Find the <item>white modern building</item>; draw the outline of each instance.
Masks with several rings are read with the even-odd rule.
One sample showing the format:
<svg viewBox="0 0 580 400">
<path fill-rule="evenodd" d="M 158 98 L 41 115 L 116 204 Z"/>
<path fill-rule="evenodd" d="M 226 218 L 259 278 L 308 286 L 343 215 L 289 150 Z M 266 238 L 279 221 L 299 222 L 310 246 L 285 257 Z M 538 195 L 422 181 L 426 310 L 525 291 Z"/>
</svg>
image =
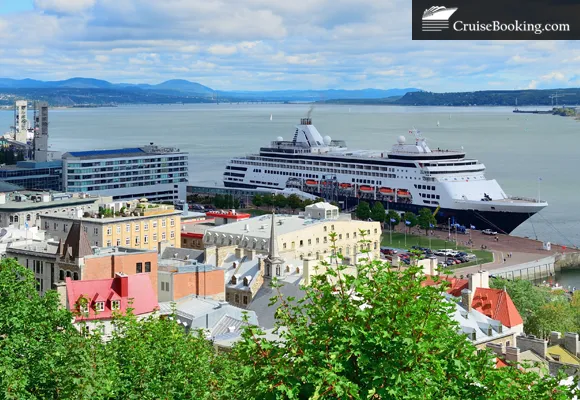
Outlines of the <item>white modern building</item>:
<svg viewBox="0 0 580 400">
<path fill-rule="evenodd" d="M 142 147 L 104 150 L 70 152 L 63 155 L 63 187 L 66 192 L 82 192 L 112 196 L 114 200 L 128 200 L 146 198 L 150 201 L 166 201 L 185 200 L 188 177 L 188 153 L 182 152 L 176 148 L 166 148 L 151 144 Z"/>
</svg>

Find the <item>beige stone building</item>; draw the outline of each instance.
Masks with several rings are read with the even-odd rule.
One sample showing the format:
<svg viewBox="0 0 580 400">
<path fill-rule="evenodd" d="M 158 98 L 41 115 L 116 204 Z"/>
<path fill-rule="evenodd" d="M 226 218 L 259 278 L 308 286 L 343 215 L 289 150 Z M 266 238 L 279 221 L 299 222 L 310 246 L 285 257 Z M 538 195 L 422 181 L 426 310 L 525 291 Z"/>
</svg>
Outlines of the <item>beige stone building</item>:
<svg viewBox="0 0 580 400">
<path fill-rule="evenodd" d="M 350 263 L 354 263 L 363 249 L 362 240 L 369 241 L 363 245 L 370 250 L 372 258 L 379 258 L 381 233 L 381 228 L 378 222 L 352 220 L 349 214 L 339 214 L 338 208 L 327 203 L 320 202 L 307 207 L 304 213 L 300 215 L 276 215 L 276 243 L 280 256 L 286 259 L 303 259 L 308 256 L 319 260 L 332 255 L 332 248 L 331 232 L 336 234 L 336 248 Z M 254 250 L 259 254 L 267 254 L 270 246 L 270 229 L 272 218 L 271 214 L 214 227 L 206 231 L 203 238 L 205 246 L 235 246 L 243 249 Z"/>
<path fill-rule="evenodd" d="M 49 215 L 41 215 L 41 227 L 51 236 L 61 239 L 66 239 L 68 232 L 74 221 L 80 221 L 84 231 L 87 235 L 91 246 L 102 247 L 120 246 L 141 249 L 152 249 L 157 250 L 159 243 L 174 247 L 180 247 L 181 212 L 168 205 L 150 204 L 146 202 L 128 202 L 126 203 L 117 203 L 111 208 L 112 212 L 79 215 L 75 216 L 59 214 Z"/>
</svg>

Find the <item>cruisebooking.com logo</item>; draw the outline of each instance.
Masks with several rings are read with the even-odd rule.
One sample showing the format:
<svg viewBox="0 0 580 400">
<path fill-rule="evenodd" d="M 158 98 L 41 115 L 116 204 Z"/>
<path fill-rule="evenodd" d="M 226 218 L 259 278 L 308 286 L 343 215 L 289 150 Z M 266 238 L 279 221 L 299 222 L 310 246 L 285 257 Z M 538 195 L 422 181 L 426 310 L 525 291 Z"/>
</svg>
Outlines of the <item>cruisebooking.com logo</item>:
<svg viewBox="0 0 580 400">
<path fill-rule="evenodd" d="M 566 23 L 530 23 L 526 21 L 515 20 L 507 23 L 497 20 L 486 22 L 466 22 L 462 20 L 456 20 L 450 25 L 450 18 L 459 8 L 449 8 L 442 6 L 433 6 L 424 11 L 422 17 L 422 32 L 440 32 L 448 29 L 451 27 L 453 31 L 458 32 L 527 32 L 539 35 L 545 32 L 570 32 L 570 25 Z"/>
</svg>

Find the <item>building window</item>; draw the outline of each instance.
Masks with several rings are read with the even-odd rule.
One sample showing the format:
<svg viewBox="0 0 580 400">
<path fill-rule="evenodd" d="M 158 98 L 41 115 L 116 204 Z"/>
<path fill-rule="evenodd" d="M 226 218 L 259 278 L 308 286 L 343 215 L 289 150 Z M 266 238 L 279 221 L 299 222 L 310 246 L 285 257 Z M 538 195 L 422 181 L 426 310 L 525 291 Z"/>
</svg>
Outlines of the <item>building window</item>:
<svg viewBox="0 0 580 400">
<path fill-rule="evenodd" d="M 65 272 L 64 270 L 60 270 L 59 273 L 59 279 L 60 281 L 64 281 L 65 279 Z"/>
<path fill-rule="evenodd" d="M 170 220 L 170 225 L 171 227 L 175 226 L 175 221 L 172 217 Z"/>
<path fill-rule="evenodd" d="M 327 243 L 327 238 L 326 235 L 323 239 L 323 243 Z"/>
<path fill-rule="evenodd" d="M 143 230 L 146 231 L 149 229 L 149 225 L 148 223 L 144 223 Z"/>
<path fill-rule="evenodd" d="M 139 245 L 140 243 L 140 239 L 139 237 L 135 237 L 135 245 Z"/>
<path fill-rule="evenodd" d="M 348 233 L 346 233 L 346 239 L 349 239 L 350 234 Z"/>
<path fill-rule="evenodd" d="M 97 235 L 98 235 L 99 232 L 97 227 L 95 227 L 94 230 L 94 234 Z"/>
<path fill-rule="evenodd" d="M 243 304 L 246 305 L 248 304 L 248 296 L 243 296 Z"/>
<path fill-rule="evenodd" d="M 107 240 L 106 245 L 106 247 L 111 247 L 112 245 L 112 244 L 111 240 Z"/>
<path fill-rule="evenodd" d="M 135 226 L 135 232 L 139 232 L 140 228 L 140 227 L 139 223 L 136 223 Z"/>
<path fill-rule="evenodd" d="M 108 236 L 112 235 L 112 229 L 111 227 L 107 227 L 106 233 Z"/>
<path fill-rule="evenodd" d="M 120 301 L 118 300 L 112 300 L 111 303 L 111 309 L 114 310 L 119 310 L 120 308 Z"/>
<path fill-rule="evenodd" d="M 175 233 L 176 232 L 172 231 L 170 233 L 170 239 L 174 239 L 175 237 Z"/>
<path fill-rule="evenodd" d="M 235 303 L 239 303 L 239 294 L 235 294 Z"/>
<path fill-rule="evenodd" d="M 30 221 L 31 220 L 31 216 L 32 215 L 28 214 L 26 216 L 26 221 Z"/>
<path fill-rule="evenodd" d="M 63 224 L 63 232 L 67 232 L 68 225 L 67 224 Z"/>
<path fill-rule="evenodd" d="M 311 239 L 308 239 L 308 245 L 311 245 L 311 241 L 312 243 Z"/>
<path fill-rule="evenodd" d="M 88 233 L 88 227 L 87 226 L 83 226 L 83 231 L 86 233 Z"/>
<path fill-rule="evenodd" d="M 121 246 L 121 239 L 116 239 L 116 246 Z"/>
<path fill-rule="evenodd" d="M 116 227 L 116 233 L 119 234 L 121 233 L 121 227 L 122 226 L 118 225 Z"/>
<path fill-rule="evenodd" d="M 283 243 L 283 249 L 286 249 L 287 248 L 287 244 L 285 243 Z"/>
<path fill-rule="evenodd" d="M 327 226 L 324 226 L 324 232 L 327 232 Z"/>
<path fill-rule="evenodd" d="M 50 226 L 49 222 L 47 222 L 45 221 L 44 225 L 44 229 L 47 230 L 49 230 L 49 224 Z"/>
<path fill-rule="evenodd" d="M 151 272 L 151 262 L 145 262 L 145 272 Z"/>
<path fill-rule="evenodd" d="M 129 246 L 130 244 L 130 239 L 128 236 L 125 240 L 125 245 Z"/>
<path fill-rule="evenodd" d="M 53 228 L 55 230 L 59 229 L 58 228 L 58 224 L 56 223 L 54 223 Z"/>
<path fill-rule="evenodd" d="M 300 240 L 299 245 L 299 247 L 303 247 L 303 240 Z"/>
<path fill-rule="evenodd" d="M 161 227 L 164 228 L 166 227 L 166 221 L 167 220 L 163 219 L 161 221 Z"/>
<path fill-rule="evenodd" d="M 164 232 L 162 232 L 161 237 L 162 242 L 164 240 L 166 240 L 166 233 Z"/>
<path fill-rule="evenodd" d="M 375 228 L 374 230 L 374 234 L 377 234 L 377 229 Z"/>
<path fill-rule="evenodd" d="M 157 228 L 157 221 L 153 221 L 152 224 L 152 228 L 155 229 Z"/>
<path fill-rule="evenodd" d="M 136 264 L 136 273 L 142 273 L 143 271 L 143 263 L 139 262 L 137 263 Z"/>
<path fill-rule="evenodd" d="M 339 234 L 339 240 L 342 240 L 342 234 Z"/>
<path fill-rule="evenodd" d="M 331 230 L 334 231 L 335 229 L 334 225 L 331 225 Z"/>
<path fill-rule="evenodd" d="M 157 242 L 157 233 L 154 233 L 153 236 L 153 241 L 156 242 Z"/>
<path fill-rule="evenodd" d="M 126 229 L 125 229 L 128 234 L 130 231 L 130 224 L 126 224 Z"/>
<path fill-rule="evenodd" d="M 144 238 L 144 244 L 148 244 L 148 235 L 144 235 L 143 240 Z"/>
<path fill-rule="evenodd" d="M 94 309 L 99 312 L 105 311 L 104 310 L 104 302 L 100 301 L 99 302 L 95 302 L 95 304 Z"/>
</svg>

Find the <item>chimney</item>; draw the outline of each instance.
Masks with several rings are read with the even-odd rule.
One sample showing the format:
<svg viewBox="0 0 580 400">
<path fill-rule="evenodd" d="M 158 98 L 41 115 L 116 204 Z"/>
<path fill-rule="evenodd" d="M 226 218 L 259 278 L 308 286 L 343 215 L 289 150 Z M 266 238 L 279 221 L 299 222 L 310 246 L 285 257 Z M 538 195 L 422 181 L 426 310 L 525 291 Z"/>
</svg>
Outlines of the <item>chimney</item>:
<svg viewBox="0 0 580 400">
<path fill-rule="evenodd" d="M 311 270 L 314 266 L 315 262 L 312 258 L 306 257 L 303 260 L 303 284 L 305 285 L 309 285 L 310 283 L 310 276 Z"/>
<path fill-rule="evenodd" d="M 461 302 L 464 308 L 469 312 L 472 310 L 473 294 L 472 290 L 468 289 L 463 289 L 461 292 Z"/>
<path fill-rule="evenodd" d="M 123 273 L 119 272 L 115 274 L 115 279 L 119 281 L 119 295 L 124 298 L 128 297 L 128 276 Z"/>
<path fill-rule="evenodd" d="M 550 336 L 549 341 L 550 345 L 558 345 L 562 343 L 561 333 L 559 332 L 552 331 L 550 334 Z"/>
<path fill-rule="evenodd" d="M 239 259 L 241 259 L 243 256 L 243 249 L 239 247 L 235 248 L 235 257 Z"/>
<path fill-rule="evenodd" d="M 489 275 L 488 271 L 481 270 L 476 273 L 471 274 L 469 278 L 469 289 L 474 293 L 476 288 L 489 288 Z"/>
<path fill-rule="evenodd" d="M 245 250 L 245 254 L 247 258 L 247 260 L 249 260 L 250 261 L 254 259 L 255 255 L 255 250 L 251 249 L 247 249 Z"/>
<path fill-rule="evenodd" d="M 59 298 L 60 303 L 60 307 L 61 306 L 66 309 L 68 304 L 67 297 L 66 283 L 64 282 L 58 282 L 54 284 Z"/>
<path fill-rule="evenodd" d="M 512 347 L 508 346 L 506 348 L 506 352 L 505 357 L 506 361 L 512 363 L 519 363 L 521 362 L 520 349 L 516 347 Z"/>
<path fill-rule="evenodd" d="M 504 351 L 503 350 L 503 344 L 499 343 L 487 343 L 486 346 L 489 349 L 499 356 L 503 356 Z"/>
<path fill-rule="evenodd" d="M 566 332 L 564 338 L 564 347 L 575 356 L 577 356 L 579 351 L 579 344 L 578 340 L 579 336 L 577 333 L 570 332 Z"/>
</svg>

